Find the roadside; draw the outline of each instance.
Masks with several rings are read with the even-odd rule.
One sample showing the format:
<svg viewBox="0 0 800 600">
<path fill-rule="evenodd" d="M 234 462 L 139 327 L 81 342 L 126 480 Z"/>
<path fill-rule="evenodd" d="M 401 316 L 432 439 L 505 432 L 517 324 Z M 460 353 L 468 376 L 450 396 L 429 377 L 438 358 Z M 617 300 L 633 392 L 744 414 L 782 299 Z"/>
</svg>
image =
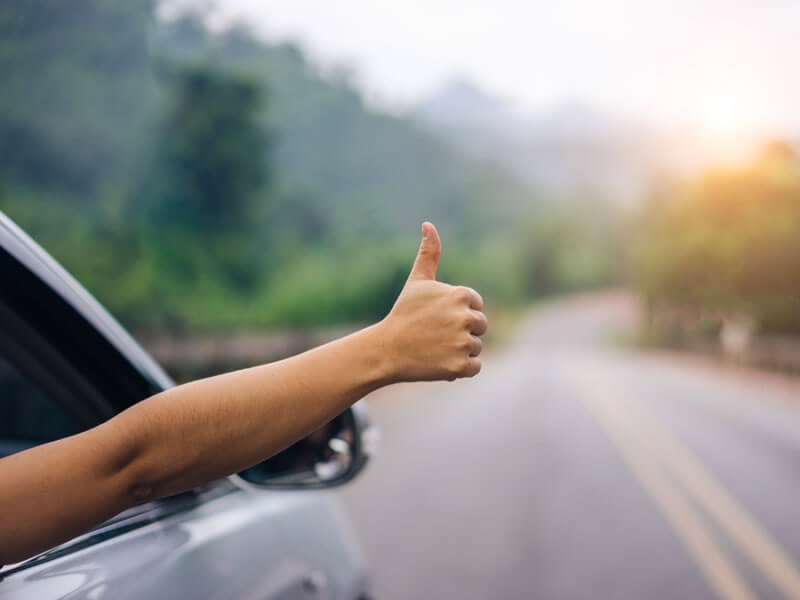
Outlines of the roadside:
<svg viewBox="0 0 800 600">
<path fill-rule="evenodd" d="M 179 382 L 254 365 L 272 362 L 294 355 L 352 333 L 366 324 L 351 323 L 328 327 L 217 333 L 140 335 L 136 337 L 154 358 Z M 530 307 L 488 309 L 491 327 L 484 339 L 484 345 L 490 352 L 499 350 L 509 343 L 521 322 L 531 311 Z"/>
<path fill-rule="evenodd" d="M 620 352 L 635 354 L 640 362 L 661 365 L 682 373 L 714 376 L 745 387 L 763 389 L 765 397 L 797 405 L 800 401 L 800 369 L 784 368 L 800 348 L 800 340 L 783 340 L 783 346 L 788 352 L 782 355 L 778 350 L 782 347 L 773 341 L 754 338 L 748 347 L 736 354 L 724 352 L 721 341 L 714 345 L 676 348 L 660 347 L 638 343 L 636 337 L 642 326 L 643 310 L 635 294 L 627 290 L 617 289 L 557 298 L 537 304 L 517 317 L 516 323 L 521 325 L 513 336 L 506 336 L 504 344 L 495 348 L 493 354 L 513 353 L 515 346 L 523 346 L 535 337 L 538 341 L 549 337 L 552 343 L 558 343 L 558 337 L 563 335 L 563 321 L 557 317 L 566 315 L 576 331 L 570 334 L 570 344 L 580 335 L 583 342 L 613 348 Z M 551 332 L 549 322 L 560 324 Z M 769 348 L 775 356 L 771 359 L 765 348 Z"/>
<path fill-rule="evenodd" d="M 357 329 L 356 325 L 311 329 L 293 329 L 247 332 L 197 334 L 183 335 L 161 334 L 157 336 L 139 336 L 139 340 L 148 351 L 170 374 L 177 381 L 184 381 L 221 372 L 274 361 L 291 356 L 346 335 Z"/>
</svg>

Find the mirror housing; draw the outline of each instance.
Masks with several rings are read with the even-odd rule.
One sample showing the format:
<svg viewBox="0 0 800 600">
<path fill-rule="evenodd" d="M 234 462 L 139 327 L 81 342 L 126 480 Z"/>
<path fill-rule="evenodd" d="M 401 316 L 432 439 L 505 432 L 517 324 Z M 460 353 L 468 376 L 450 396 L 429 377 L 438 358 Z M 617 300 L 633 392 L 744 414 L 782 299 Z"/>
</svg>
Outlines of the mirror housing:
<svg viewBox="0 0 800 600">
<path fill-rule="evenodd" d="M 362 401 L 352 406 L 328 423 L 279 453 L 266 460 L 236 474 L 231 477 L 238 485 L 249 488 L 268 489 L 320 489 L 341 485 L 351 480 L 360 473 L 373 453 L 378 441 L 378 431 L 370 425 L 366 409 Z"/>
</svg>

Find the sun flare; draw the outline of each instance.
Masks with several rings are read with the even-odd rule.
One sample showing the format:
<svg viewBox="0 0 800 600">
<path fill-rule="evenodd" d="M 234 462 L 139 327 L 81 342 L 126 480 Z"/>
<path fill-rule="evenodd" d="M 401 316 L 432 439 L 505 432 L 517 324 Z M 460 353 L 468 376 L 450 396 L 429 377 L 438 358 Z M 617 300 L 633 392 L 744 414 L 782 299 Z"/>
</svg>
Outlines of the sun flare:
<svg viewBox="0 0 800 600">
<path fill-rule="evenodd" d="M 698 94 L 696 106 L 696 122 L 707 152 L 717 160 L 732 162 L 749 159 L 753 151 L 770 132 L 770 122 L 775 105 L 763 92 L 763 87 L 754 83 L 748 87 L 743 80 L 709 87 L 704 94 Z"/>
<path fill-rule="evenodd" d="M 748 128 L 750 117 L 742 104 L 738 104 L 733 100 L 727 98 L 711 103 L 702 110 L 702 119 L 701 124 L 708 133 L 715 136 L 726 137 L 733 136 L 745 129 Z"/>
<path fill-rule="evenodd" d="M 763 87 L 754 82 L 738 81 L 712 87 L 699 95 L 698 110 L 698 123 L 708 136 L 724 140 L 755 133 L 766 129 L 770 120 L 772 104 L 760 91 Z"/>
</svg>

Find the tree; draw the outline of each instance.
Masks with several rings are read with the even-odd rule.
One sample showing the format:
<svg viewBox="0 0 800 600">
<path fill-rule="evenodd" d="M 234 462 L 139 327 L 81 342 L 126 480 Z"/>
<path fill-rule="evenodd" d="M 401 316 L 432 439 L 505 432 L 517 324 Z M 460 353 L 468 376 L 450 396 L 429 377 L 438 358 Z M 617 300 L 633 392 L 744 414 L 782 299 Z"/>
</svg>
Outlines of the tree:
<svg viewBox="0 0 800 600">
<path fill-rule="evenodd" d="M 267 158 L 269 136 L 260 117 L 264 110 L 265 93 L 258 83 L 244 76 L 221 71 L 210 63 L 175 67 L 169 77 L 170 100 L 155 142 L 152 165 L 133 205 L 144 216 L 145 226 L 156 250 L 156 274 L 168 282 L 176 279 L 185 283 L 214 273 L 238 289 L 251 289 L 259 277 L 260 264 L 253 245 L 266 188 L 270 181 Z"/>
<path fill-rule="evenodd" d="M 765 331 L 800 334 L 800 182 L 800 163 L 787 144 L 775 143 L 768 146 L 760 158 L 747 168 L 718 170 L 707 173 L 679 189 L 670 198 L 659 198 L 649 206 L 642 220 L 636 255 L 636 277 L 638 285 L 649 306 L 676 306 L 701 311 L 742 313 L 753 319 Z"/>
<path fill-rule="evenodd" d="M 2 75 L 2 92 L 0 96 L 0 169 L 22 183 L 72 192 L 82 200 L 83 209 L 97 199 L 92 192 L 98 187 L 118 184 L 131 171 L 154 95 L 147 43 L 147 30 L 153 19 L 154 0 L 132 0 L 124 2 L 108 2 L 104 0 L 27 0 L 23 2 L 0 0 L 0 71 Z"/>
</svg>

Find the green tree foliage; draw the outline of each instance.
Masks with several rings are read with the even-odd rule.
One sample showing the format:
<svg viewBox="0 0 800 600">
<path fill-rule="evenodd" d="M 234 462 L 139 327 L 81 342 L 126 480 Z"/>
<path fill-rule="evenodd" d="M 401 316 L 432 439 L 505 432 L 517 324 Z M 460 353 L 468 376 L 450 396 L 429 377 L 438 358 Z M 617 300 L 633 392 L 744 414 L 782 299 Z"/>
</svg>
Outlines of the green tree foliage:
<svg viewBox="0 0 800 600">
<path fill-rule="evenodd" d="M 117 315 L 134 328 L 176 327 L 204 328 L 317 324 L 377 318 L 386 313 L 404 280 L 418 242 L 420 221 L 436 221 L 445 240 L 441 276 L 480 288 L 489 301 L 508 302 L 603 282 L 608 269 L 598 253 L 604 242 L 567 214 L 538 218 L 538 197 L 499 167 L 464 157 L 402 116 L 381 113 L 366 106 L 345 71 L 325 71 L 308 60 L 296 45 L 263 43 L 242 27 L 219 33 L 208 32 L 201 15 L 190 14 L 166 23 L 153 17 L 153 0 L 33 0 L 22 2 L 0 1 L 0 183 L 0 206 L 46 247 Z"/>
<path fill-rule="evenodd" d="M 574 199 L 569 203 L 553 207 L 538 214 L 523 226 L 520 236 L 522 291 L 526 297 L 537 297 L 606 286 L 624 281 L 626 274 L 622 268 L 626 251 L 624 240 L 628 237 L 622 226 L 624 219 L 619 209 L 604 199 L 590 195 Z"/>
<path fill-rule="evenodd" d="M 3 76 L 0 97 L 0 162 L 5 175 L 24 182 L 70 192 L 83 210 L 92 208 L 92 191 L 99 186 L 121 185 L 132 172 L 148 109 L 153 107 L 153 85 L 147 51 L 147 31 L 152 20 L 153 0 L 110 2 L 102 0 L 33 0 L 22 2 L 0 0 L 0 72 Z"/>
<path fill-rule="evenodd" d="M 643 218 L 635 258 L 636 281 L 649 306 L 684 306 L 699 310 L 746 314 L 755 320 L 763 330 L 800 333 L 800 163 L 788 145 L 777 143 L 767 148 L 761 157 L 747 168 L 712 171 L 682 187 L 653 197 Z"/>
<path fill-rule="evenodd" d="M 254 199 L 268 180 L 268 163 L 266 159 L 267 133 L 259 121 L 264 102 L 262 89 L 257 82 L 226 73 L 210 65 L 179 67 L 170 79 L 170 104 L 158 128 L 153 154 L 154 160 L 150 174 L 153 178 L 152 191 L 144 201 L 147 205 L 146 215 L 148 220 L 170 229 L 182 228 L 208 235 L 233 232 L 248 232 L 254 216 Z"/>
<path fill-rule="evenodd" d="M 148 233 L 148 242 L 155 250 L 158 279 L 173 284 L 177 279 L 187 286 L 194 284 L 204 271 L 214 271 L 224 284 L 238 290 L 251 290 L 258 284 L 262 263 L 252 242 L 264 209 L 269 171 L 267 157 L 268 133 L 259 120 L 265 105 L 264 92 L 258 83 L 242 76 L 224 72 L 210 64 L 175 67 L 169 78 L 169 105 L 160 121 L 152 153 L 153 160 L 145 176 L 145 182 L 130 204 L 142 222 L 142 229 Z"/>
</svg>

